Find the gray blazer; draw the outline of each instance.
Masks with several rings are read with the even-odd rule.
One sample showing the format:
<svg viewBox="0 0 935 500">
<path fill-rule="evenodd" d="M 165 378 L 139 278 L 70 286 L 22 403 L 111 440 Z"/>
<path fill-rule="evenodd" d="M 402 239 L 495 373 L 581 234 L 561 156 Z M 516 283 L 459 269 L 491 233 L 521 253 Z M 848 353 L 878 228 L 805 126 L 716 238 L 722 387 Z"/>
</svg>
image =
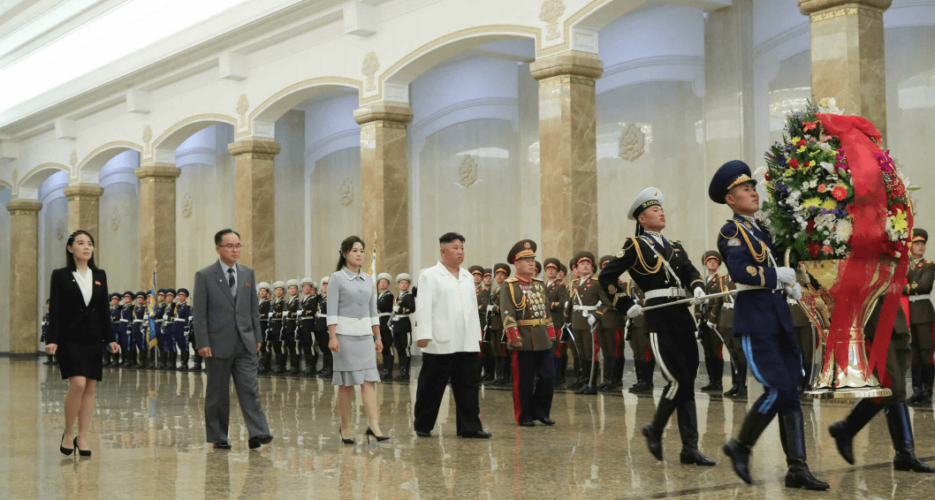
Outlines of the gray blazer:
<svg viewBox="0 0 935 500">
<path fill-rule="evenodd" d="M 196 272 L 193 296 L 193 323 L 196 348 L 211 347 L 213 357 L 224 358 L 231 356 L 239 336 L 249 353 L 256 354 L 257 344 L 262 342 L 262 337 L 253 269 L 236 263 L 238 292 L 236 299 L 231 295 L 227 279 L 222 270 L 220 262 L 215 263 Z"/>
</svg>

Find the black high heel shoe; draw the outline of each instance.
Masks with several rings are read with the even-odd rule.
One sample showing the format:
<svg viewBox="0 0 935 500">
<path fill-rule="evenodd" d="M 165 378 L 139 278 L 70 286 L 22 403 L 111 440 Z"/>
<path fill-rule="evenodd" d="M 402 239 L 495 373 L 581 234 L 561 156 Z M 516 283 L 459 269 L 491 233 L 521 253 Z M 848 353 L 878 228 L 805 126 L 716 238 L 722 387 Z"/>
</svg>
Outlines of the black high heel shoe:
<svg viewBox="0 0 935 500">
<path fill-rule="evenodd" d="M 74 448 L 70 449 L 66 448 L 63 446 L 64 440 L 64 436 L 65 434 L 63 433 L 60 444 L 60 451 L 63 455 L 67 456 L 71 456 L 72 454 L 75 450 Z"/>
<path fill-rule="evenodd" d="M 339 426 L 338 432 L 340 437 L 343 444 L 355 444 L 355 440 L 352 438 L 344 438 L 342 431 L 342 428 Z"/>
<path fill-rule="evenodd" d="M 78 451 L 79 456 L 84 457 L 89 457 L 93 454 L 91 450 L 81 450 L 78 446 L 77 441 L 77 437 L 75 437 L 74 440 L 73 444 L 74 448 Z"/>
<path fill-rule="evenodd" d="M 370 437 L 373 437 L 379 442 L 385 441 L 390 439 L 390 436 L 382 436 L 376 435 L 372 429 L 368 427 L 366 433 L 369 442 Z"/>
</svg>

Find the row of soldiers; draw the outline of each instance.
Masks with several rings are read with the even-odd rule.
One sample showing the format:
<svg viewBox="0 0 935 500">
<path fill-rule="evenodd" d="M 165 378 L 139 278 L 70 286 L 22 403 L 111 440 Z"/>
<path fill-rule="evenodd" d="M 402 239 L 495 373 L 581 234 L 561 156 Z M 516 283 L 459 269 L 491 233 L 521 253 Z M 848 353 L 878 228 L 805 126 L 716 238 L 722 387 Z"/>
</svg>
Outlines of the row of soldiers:
<svg viewBox="0 0 935 500">
<path fill-rule="evenodd" d="M 271 285 L 264 282 L 259 285 L 259 310 L 263 341 L 260 354 L 259 373 L 283 373 L 330 378 L 333 372 L 333 356 L 328 346 L 329 338 L 327 326 L 327 301 L 328 277 L 322 277 L 321 286 L 312 279 L 277 281 Z M 396 298 L 389 289 L 394 280 L 388 273 L 379 273 L 376 280 L 378 289 L 377 307 L 380 319 L 381 336 L 384 346 L 382 380 L 392 379 L 397 358 L 399 368 L 396 379 L 408 381 L 411 361 L 411 348 L 412 316 L 415 311 L 415 292 L 410 290 L 412 280 L 408 273 L 400 273 L 395 279 L 399 294 Z M 316 372 L 318 357 L 322 357 L 322 369 Z M 300 352 L 306 367 L 301 370 Z"/>
</svg>

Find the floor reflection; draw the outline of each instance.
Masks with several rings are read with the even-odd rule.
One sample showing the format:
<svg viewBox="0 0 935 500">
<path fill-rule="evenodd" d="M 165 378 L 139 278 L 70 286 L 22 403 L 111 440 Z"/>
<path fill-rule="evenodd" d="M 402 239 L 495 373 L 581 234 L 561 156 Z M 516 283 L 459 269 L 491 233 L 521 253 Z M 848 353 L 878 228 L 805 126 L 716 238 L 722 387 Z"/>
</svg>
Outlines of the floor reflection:
<svg viewBox="0 0 935 500">
<path fill-rule="evenodd" d="M 380 384 L 381 428 L 394 439 L 379 445 L 365 440 L 366 418 L 358 399 L 353 408 L 355 445 L 340 444 L 334 390 L 328 381 L 302 378 L 260 377 L 262 399 L 276 441 L 258 452 L 248 450 L 246 430 L 237 408 L 232 408 L 230 436 L 234 449 L 222 453 L 204 443 L 203 402 L 204 374 L 109 369 L 98 389 L 98 403 L 89 443 L 95 455 L 90 459 L 63 458 L 58 451 L 66 384 L 55 370 L 31 361 L 0 359 L 0 460 L 1 498 L 149 499 L 306 498 L 370 499 L 496 498 L 813 498 L 815 494 L 782 487 L 785 465 L 775 424 L 760 439 L 753 458 L 755 486 L 742 485 L 719 450 L 743 419 L 748 402 L 697 393 L 702 452 L 720 462 L 712 469 L 678 464 L 679 437 L 674 419 L 665 437 L 666 462 L 656 462 L 647 451 L 639 428 L 650 420 L 659 394 L 638 397 L 628 393 L 581 397 L 564 391 L 555 395 L 552 417 L 559 422 L 555 427 L 519 428 L 513 424 L 511 392 L 500 388 L 484 388 L 481 394 L 482 420 L 494 436 L 490 441 L 455 438 L 453 402 L 447 395 L 432 439 L 417 438 L 411 430 L 415 384 Z M 891 470 L 892 450 L 884 418 L 875 419 L 855 440 L 856 466 L 849 466 L 838 455 L 826 429 L 850 410 L 847 404 L 804 402 L 809 463 L 815 475 L 833 485 L 823 497 L 862 498 L 931 498 L 935 478 Z M 931 409 L 913 409 L 917 454 L 925 460 L 935 455 L 935 420 Z"/>
</svg>

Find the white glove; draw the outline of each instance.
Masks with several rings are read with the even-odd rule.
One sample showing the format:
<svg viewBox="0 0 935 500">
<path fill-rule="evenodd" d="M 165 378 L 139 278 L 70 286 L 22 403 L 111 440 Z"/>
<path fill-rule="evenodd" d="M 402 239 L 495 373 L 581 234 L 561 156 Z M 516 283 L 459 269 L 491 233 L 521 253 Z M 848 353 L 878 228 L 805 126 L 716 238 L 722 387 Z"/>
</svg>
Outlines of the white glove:
<svg viewBox="0 0 935 500">
<path fill-rule="evenodd" d="M 796 283 L 796 274 L 794 269 L 787 267 L 780 267 L 776 269 L 777 280 L 781 283 L 788 285 L 792 285 Z"/>
<path fill-rule="evenodd" d="M 589 314 L 587 317 L 587 320 L 590 327 L 594 327 L 594 326 L 596 323 L 596 318 L 593 314 Z"/>
<path fill-rule="evenodd" d="M 784 286 L 787 296 L 799 301 L 802 297 L 802 293 L 801 286 L 797 283 L 793 286 Z"/>
<path fill-rule="evenodd" d="M 694 299 L 690 302 L 692 305 L 696 305 L 701 304 L 704 300 L 705 294 L 704 290 L 700 288 L 696 288 L 693 293 Z"/>
<path fill-rule="evenodd" d="M 634 304 L 627 312 L 627 316 L 632 319 L 636 318 L 642 314 L 642 308 L 639 304 Z"/>
<path fill-rule="evenodd" d="M 709 321 L 706 321 L 707 326 L 711 329 L 714 330 L 716 330 L 716 326 L 713 322 Z"/>
<path fill-rule="evenodd" d="M 732 310 L 734 306 L 733 302 L 724 302 L 723 306 L 721 307 L 724 309 Z"/>
</svg>

